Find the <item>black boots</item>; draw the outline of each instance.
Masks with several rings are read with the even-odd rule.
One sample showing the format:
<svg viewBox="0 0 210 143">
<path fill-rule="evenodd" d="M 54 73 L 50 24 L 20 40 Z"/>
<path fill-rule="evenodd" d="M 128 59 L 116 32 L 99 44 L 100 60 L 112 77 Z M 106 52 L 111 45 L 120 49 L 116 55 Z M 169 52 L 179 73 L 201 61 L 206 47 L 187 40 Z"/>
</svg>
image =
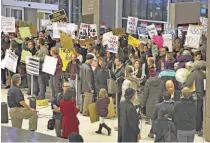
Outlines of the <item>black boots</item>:
<svg viewBox="0 0 210 143">
<path fill-rule="evenodd" d="M 102 124 L 99 124 L 99 127 L 98 131 L 95 132 L 98 134 L 102 134 L 102 131 L 101 133 L 103 126 L 102 128 Z"/>
<path fill-rule="evenodd" d="M 111 133 L 111 128 L 109 128 L 104 122 L 103 124 L 99 124 L 99 128 L 98 131 L 95 132 L 98 134 L 102 134 L 102 132 L 101 132 L 103 127 L 108 131 L 108 135 L 112 134 Z"/>
</svg>

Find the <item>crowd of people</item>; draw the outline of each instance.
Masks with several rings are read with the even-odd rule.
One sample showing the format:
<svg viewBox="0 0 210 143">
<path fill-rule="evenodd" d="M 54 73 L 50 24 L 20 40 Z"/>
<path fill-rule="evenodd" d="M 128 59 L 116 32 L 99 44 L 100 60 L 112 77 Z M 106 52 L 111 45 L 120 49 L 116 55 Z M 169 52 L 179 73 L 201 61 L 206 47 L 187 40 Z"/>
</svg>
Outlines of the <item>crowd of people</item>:
<svg viewBox="0 0 210 143">
<path fill-rule="evenodd" d="M 2 34 L 1 49 L 2 52 L 1 59 L 4 59 L 7 49 L 15 53 L 19 58 L 16 74 L 6 69 L 1 69 L 1 80 L 5 88 L 9 88 L 8 95 L 8 104 L 10 108 L 9 112 L 12 119 L 12 126 L 21 128 L 22 124 L 22 119 L 29 119 L 29 130 L 37 130 L 37 112 L 24 102 L 24 96 L 19 87 L 28 87 L 27 95 L 31 95 L 31 75 L 27 73 L 25 64 L 20 61 L 22 50 L 27 50 L 34 56 L 40 59 L 40 63 L 43 64 L 46 54 L 58 59 L 55 75 L 49 75 L 43 72 L 40 67 L 39 76 L 33 76 L 33 94 L 39 100 L 45 99 L 46 87 L 50 85 L 53 99 L 52 103 L 53 115 L 55 122 L 56 136 L 67 138 L 72 133 L 79 133 L 79 121 L 76 115 L 80 112 L 83 116 L 89 116 L 89 112 L 88 108 L 90 104 L 96 102 L 97 113 L 100 117 L 99 129 L 95 132 L 101 134 L 102 127 L 106 129 L 109 135 L 111 135 L 111 128 L 103 121 L 108 113 L 109 97 L 113 98 L 118 110 L 118 142 L 137 142 L 141 137 L 139 125 L 142 116 L 145 115 L 147 120 L 146 124 L 151 124 L 151 129 L 148 137 L 155 138 L 155 142 L 163 142 L 176 141 L 193 142 L 195 133 L 202 137 L 203 107 L 203 99 L 205 96 L 205 82 L 206 38 L 203 34 L 200 46 L 198 50 L 183 46 L 182 39 L 175 38 L 173 44 L 173 52 L 169 52 L 168 47 L 161 47 L 157 55 L 152 55 L 151 46 L 156 44 L 149 37 L 146 41 L 140 40 L 138 47 L 134 47 L 128 44 L 128 35 L 121 36 L 119 40 L 119 46 L 117 55 L 107 51 L 107 45 L 103 46 L 101 38 L 85 46 L 81 46 L 78 40 L 74 40 L 74 48 L 75 52 L 71 55 L 71 60 L 68 64 L 66 69 L 62 70 L 63 64 L 58 51 L 62 48 L 62 44 L 59 39 L 53 39 L 42 30 L 35 39 L 29 38 L 22 39 L 24 43 L 17 43 L 16 33 Z M 189 73 L 184 82 L 179 81 L 175 73 L 180 69 L 186 69 Z M 109 86 L 107 80 L 112 79 L 117 83 L 118 92 L 115 94 L 109 92 Z M 195 89 L 192 90 L 193 85 Z M 137 35 L 132 36 L 137 37 Z"/>
</svg>

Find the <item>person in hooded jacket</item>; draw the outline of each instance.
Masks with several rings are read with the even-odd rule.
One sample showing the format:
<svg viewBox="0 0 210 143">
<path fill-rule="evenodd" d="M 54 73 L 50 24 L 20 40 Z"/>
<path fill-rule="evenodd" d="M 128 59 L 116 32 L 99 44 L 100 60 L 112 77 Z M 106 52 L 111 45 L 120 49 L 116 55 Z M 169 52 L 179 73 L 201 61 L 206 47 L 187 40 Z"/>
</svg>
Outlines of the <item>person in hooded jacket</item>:
<svg viewBox="0 0 210 143">
<path fill-rule="evenodd" d="M 143 99 L 141 103 L 142 108 L 145 108 L 146 106 L 146 114 L 147 118 L 148 118 L 152 119 L 154 112 L 154 108 L 156 104 L 161 102 L 163 98 L 162 96 L 163 90 L 163 84 L 162 80 L 158 77 L 156 75 L 156 70 L 152 69 L 151 68 L 150 73 L 149 71 L 150 77 L 147 81 L 144 87 L 144 90 Z M 152 131 L 153 130 L 150 130 L 150 134 L 148 136 L 152 138 L 154 137 Z"/>
</svg>

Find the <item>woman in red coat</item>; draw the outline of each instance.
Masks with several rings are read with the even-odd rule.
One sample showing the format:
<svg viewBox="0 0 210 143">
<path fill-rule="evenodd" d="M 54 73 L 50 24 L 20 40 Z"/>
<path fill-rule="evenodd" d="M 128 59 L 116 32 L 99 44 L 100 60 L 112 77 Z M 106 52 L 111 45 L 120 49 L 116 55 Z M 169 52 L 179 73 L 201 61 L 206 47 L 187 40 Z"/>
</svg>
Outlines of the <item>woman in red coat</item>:
<svg viewBox="0 0 210 143">
<path fill-rule="evenodd" d="M 63 116 L 62 123 L 62 129 L 63 137 L 66 138 L 72 133 L 79 133 L 79 122 L 77 116 L 77 115 L 79 111 L 80 110 L 76 108 L 74 100 L 72 94 L 71 96 L 71 92 L 67 92 L 66 96 L 64 93 L 64 97 L 60 102 L 60 112 Z"/>
</svg>

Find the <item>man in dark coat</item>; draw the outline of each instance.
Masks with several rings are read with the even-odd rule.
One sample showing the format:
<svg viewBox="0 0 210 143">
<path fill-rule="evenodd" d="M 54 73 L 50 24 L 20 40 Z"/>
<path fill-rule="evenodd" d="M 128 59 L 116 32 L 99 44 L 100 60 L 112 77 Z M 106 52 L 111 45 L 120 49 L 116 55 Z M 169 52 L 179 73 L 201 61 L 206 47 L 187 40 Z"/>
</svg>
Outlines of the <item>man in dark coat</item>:
<svg viewBox="0 0 210 143">
<path fill-rule="evenodd" d="M 135 96 L 134 96 L 136 91 L 131 88 L 128 88 L 125 92 L 125 96 L 126 100 L 120 103 L 119 119 L 118 142 L 138 142 L 140 139 L 141 138 L 139 125 L 139 121 L 137 113 L 136 108 L 133 104 L 134 100 L 135 100 Z"/>
<path fill-rule="evenodd" d="M 168 80 L 167 82 L 166 80 L 166 88 L 170 95 L 172 100 L 176 101 L 175 102 L 180 100 L 181 91 L 180 90 L 176 90 L 174 87 L 174 84 L 172 80 Z"/>
<path fill-rule="evenodd" d="M 200 61 L 196 61 L 193 66 L 193 70 L 189 75 L 186 82 L 185 82 L 184 86 L 191 88 L 195 83 L 195 92 L 192 93 L 197 97 L 197 105 L 196 126 L 196 131 L 197 131 L 199 136 L 203 135 L 202 134 L 201 129 L 202 131 L 203 114 L 203 96 L 205 95 L 204 86 L 204 81 L 206 78 L 206 76 L 202 70 L 201 72 L 202 64 Z"/>
</svg>

